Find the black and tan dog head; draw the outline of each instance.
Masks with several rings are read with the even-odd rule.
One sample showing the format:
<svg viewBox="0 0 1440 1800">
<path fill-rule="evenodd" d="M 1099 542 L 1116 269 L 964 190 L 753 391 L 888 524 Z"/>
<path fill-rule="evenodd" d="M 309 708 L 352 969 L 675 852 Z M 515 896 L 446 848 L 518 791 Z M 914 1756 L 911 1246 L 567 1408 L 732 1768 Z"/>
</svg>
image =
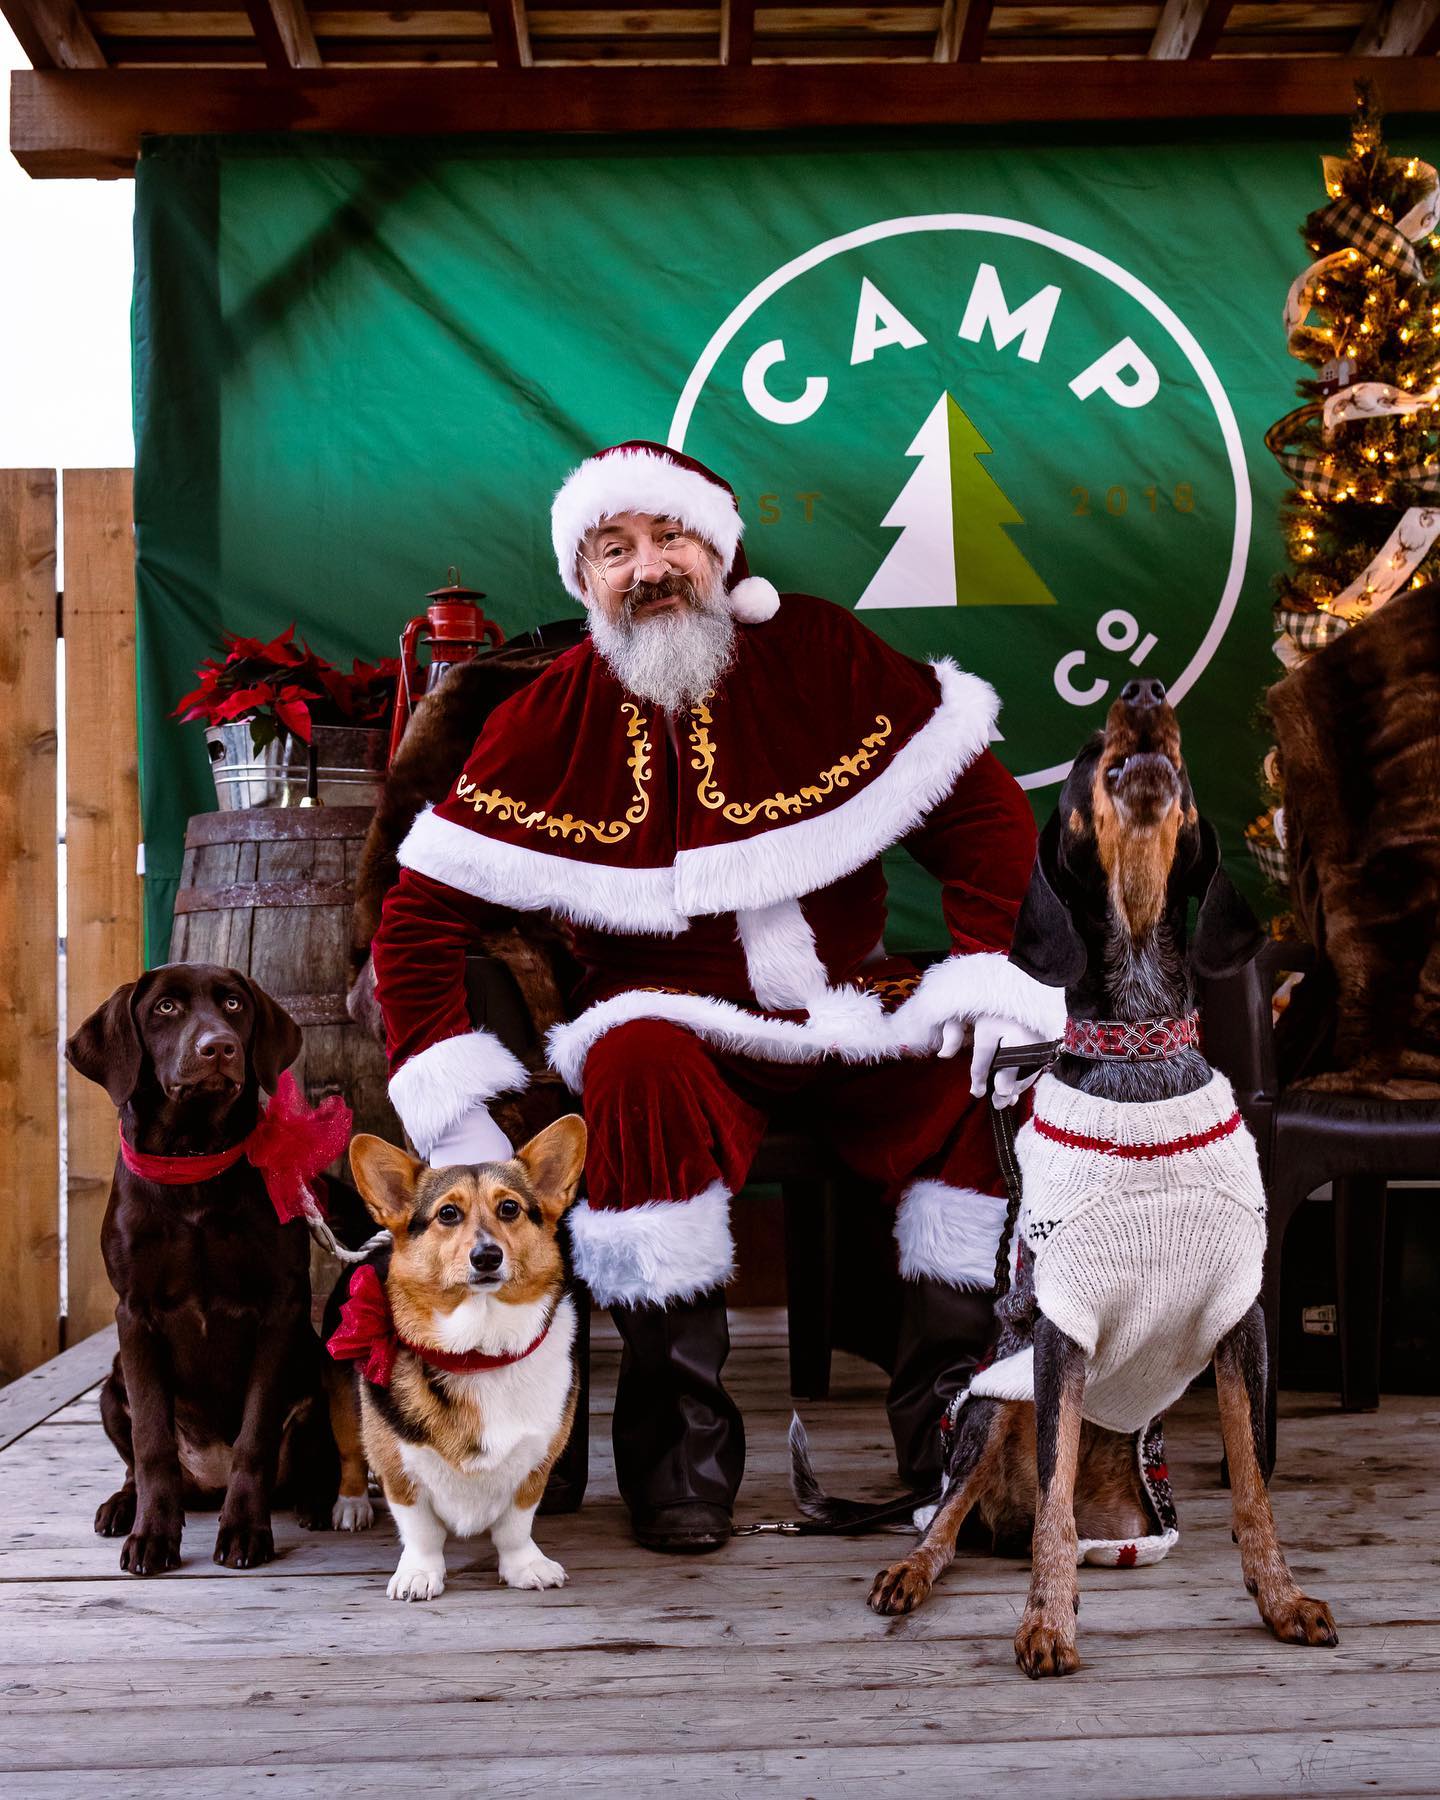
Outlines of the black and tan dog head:
<svg viewBox="0 0 1440 1800">
<path fill-rule="evenodd" d="M 1216 832 L 1198 813 L 1183 758 L 1179 725 L 1161 682 L 1149 678 L 1128 683 L 1110 709 L 1105 729 L 1088 740 L 1072 766 L 1055 813 L 1045 827 L 1012 945 L 1011 960 L 1046 984 L 1074 989 L 1089 977 L 1098 983 L 1105 944 L 1116 929 L 1141 945 L 1163 924 L 1177 947 L 1188 945 L 1189 966 L 1207 979 L 1233 972 L 1253 957 L 1264 939 L 1259 923 L 1224 871 Z M 1187 927 L 1190 900 L 1199 900 L 1193 933 Z"/>
<path fill-rule="evenodd" d="M 66 1042 L 66 1060 L 82 1075 L 105 1087 L 114 1105 L 122 1108 L 147 1092 L 157 1105 L 184 1106 L 197 1102 L 214 1114 L 258 1086 L 272 1092 L 280 1075 L 298 1056 L 302 1041 L 299 1026 L 275 1000 L 244 973 L 217 965 L 177 963 L 157 967 L 117 989 Z"/>
<path fill-rule="evenodd" d="M 376 1136 L 358 1135 L 349 1148 L 353 1175 L 372 1217 L 393 1234 L 386 1286 L 401 1331 L 409 1336 L 437 1311 L 446 1314 L 480 1292 L 510 1305 L 528 1304 L 559 1290 L 564 1274 L 557 1227 L 575 1196 L 585 1159 L 586 1129 L 580 1117 L 571 1114 L 554 1122 L 505 1162 L 433 1169 Z"/>
</svg>

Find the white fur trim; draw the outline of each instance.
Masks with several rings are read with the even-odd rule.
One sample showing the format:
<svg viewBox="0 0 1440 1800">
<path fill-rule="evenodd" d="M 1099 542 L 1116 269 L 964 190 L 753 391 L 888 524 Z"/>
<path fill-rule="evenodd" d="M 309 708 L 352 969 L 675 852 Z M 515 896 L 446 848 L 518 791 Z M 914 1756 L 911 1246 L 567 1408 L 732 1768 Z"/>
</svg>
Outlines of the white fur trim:
<svg viewBox="0 0 1440 1800">
<path fill-rule="evenodd" d="M 672 868 L 611 868 L 509 844 L 435 815 L 429 808 L 417 818 L 398 852 L 400 864 L 482 899 L 523 910 L 550 911 L 575 922 L 639 935 L 678 935 L 693 917 L 752 910 L 823 889 L 861 867 L 913 829 L 951 790 L 960 773 L 984 750 L 993 733 L 1000 702 L 990 685 L 944 658 L 932 664 L 941 687 L 941 701 L 935 711 L 869 786 L 820 817 L 770 829 L 757 838 L 678 852 Z M 1039 986 L 1016 970 L 1015 981 Z"/>
<path fill-rule="evenodd" d="M 902 1198 L 896 1215 L 895 1236 L 900 1249 L 899 1270 L 904 1279 L 934 1278 L 966 1291 L 992 1291 L 995 1285 L 996 1256 L 1008 1206 L 1006 1198 L 987 1195 L 932 1179 L 913 1182 Z"/>
<path fill-rule="evenodd" d="M 659 1199 L 621 1210 L 592 1208 L 587 1201 L 572 1209 L 568 1216 L 575 1268 L 597 1301 L 603 1306 L 690 1299 L 728 1281 L 734 1269 L 734 1245 L 730 1227 L 728 1190 L 718 1181 L 691 1199 Z"/>
<path fill-rule="evenodd" d="M 804 1009 L 827 989 L 827 976 L 817 952 L 814 934 L 797 899 L 787 899 L 763 908 L 743 910 L 737 914 L 737 932 L 743 948 L 752 992 L 763 1007 L 779 1011 Z"/>
<path fill-rule="evenodd" d="M 752 575 L 742 580 L 729 590 L 728 600 L 731 613 L 739 622 L 750 624 L 766 622 L 778 612 L 780 603 L 778 591 L 772 583 L 763 578 Z"/>
<path fill-rule="evenodd" d="M 529 1077 L 523 1065 L 492 1032 L 478 1031 L 439 1041 L 409 1058 L 390 1079 L 389 1098 L 417 1150 L 428 1159 L 431 1147 L 477 1103 L 501 1094 L 525 1089 Z"/>
<path fill-rule="evenodd" d="M 990 1365 L 976 1373 L 967 1389 L 969 1396 L 1008 1401 L 1034 1402 L 1034 1345 L 1028 1346 Z"/>
<path fill-rule="evenodd" d="M 398 851 L 399 864 L 473 896 L 524 911 L 551 911 L 577 923 L 597 925 L 630 934 L 677 935 L 690 923 L 674 909 L 674 876 L 669 868 L 614 869 L 512 845 L 439 817 L 429 808 L 418 816 Z"/>
<path fill-rule="evenodd" d="M 586 1059 L 593 1044 L 610 1029 L 635 1019 L 665 1019 L 732 1053 L 755 1055 L 774 1062 L 809 1063 L 832 1055 L 849 1062 L 877 1062 L 903 1053 L 876 995 L 853 993 L 854 1009 L 842 990 L 830 990 L 812 1009 L 812 1017 L 803 1023 L 748 1012 L 729 1002 L 705 996 L 629 990 L 587 1007 L 576 1019 L 553 1026 L 547 1036 L 549 1063 L 573 1092 L 581 1092 Z M 827 1010 L 836 1001 L 836 1013 Z"/>
<path fill-rule="evenodd" d="M 1011 1020 L 1033 1033 L 1036 1042 L 1049 1042 L 1062 1036 L 1065 1018 L 1064 990 L 1048 987 L 1022 971 L 1001 951 L 952 955 L 927 969 L 918 988 L 896 1011 L 892 1019 L 899 1039 L 914 1050 L 936 1050 L 945 1023 L 988 1016 Z"/>
<path fill-rule="evenodd" d="M 768 906 L 778 900 L 814 892 L 859 869 L 914 828 L 951 791 L 958 776 L 990 743 L 999 709 L 999 699 L 990 684 L 943 659 L 931 663 L 942 690 L 938 708 L 871 783 L 854 796 L 820 816 L 771 829 L 758 838 L 678 852 L 674 863 L 676 906 L 690 916 Z"/>
<path fill-rule="evenodd" d="M 552 542 L 562 582 L 572 597 L 585 604 L 585 594 L 576 572 L 577 555 L 584 536 L 604 519 L 627 511 L 669 515 L 712 545 L 720 555 L 722 567 L 729 568 L 743 531 L 743 522 L 729 493 L 719 485 L 651 450 L 627 450 L 588 459 L 569 474 L 552 503 Z"/>
</svg>

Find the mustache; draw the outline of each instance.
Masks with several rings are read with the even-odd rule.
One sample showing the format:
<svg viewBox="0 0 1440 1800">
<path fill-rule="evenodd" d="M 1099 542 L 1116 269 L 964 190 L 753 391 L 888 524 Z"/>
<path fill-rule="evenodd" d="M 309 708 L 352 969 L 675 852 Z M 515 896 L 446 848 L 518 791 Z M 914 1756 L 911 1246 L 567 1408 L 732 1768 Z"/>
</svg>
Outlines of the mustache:
<svg viewBox="0 0 1440 1800">
<path fill-rule="evenodd" d="M 659 581 L 638 583 L 625 597 L 625 615 L 628 621 L 644 605 L 662 599 L 678 599 L 688 606 L 696 606 L 698 598 L 694 584 L 690 577 L 671 571 Z"/>
</svg>

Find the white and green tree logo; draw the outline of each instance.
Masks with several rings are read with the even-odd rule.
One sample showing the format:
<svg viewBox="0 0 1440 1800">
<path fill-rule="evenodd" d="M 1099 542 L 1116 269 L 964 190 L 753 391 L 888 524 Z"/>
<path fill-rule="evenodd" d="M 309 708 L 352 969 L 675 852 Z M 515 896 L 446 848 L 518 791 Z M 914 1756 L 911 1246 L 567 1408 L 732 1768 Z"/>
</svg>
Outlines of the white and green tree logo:
<svg viewBox="0 0 1440 1800">
<path fill-rule="evenodd" d="M 778 583 L 851 606 L 888 639 L 916 658 L 946 655 L 992 682 L 1002 698 L 1006 761 L 1036 797 L 1061 781 L 1079 745 L 1134 673 L 1157 674 L 1179 700 L 1202 679 L 1235 609 L 1246 567 L 1253 510 L 1245 456 L 1234 410 L 1203 345 L 1172 305 L 1129 268 L 1084 243 L 1010 216 L 941 212 L 885 219 L 814 245 L 752 287 L 716 328 L 680 392 L 667 439 L 727 474 L 741 497 L 750 566 Z"/>
<path fill-rule="evenodd" d="M 913 607 L 1054 605 L 1056 600 L 1009 534 L 1008 528 L 1024 523 L 1021 515 L 979 459 L 991 455 L 991 448 L 949 392 L 941 394 L 905 454 L 921 459 L 882 522 L 901 533 L 856 604 L 856 610 Z"/>
</svg>

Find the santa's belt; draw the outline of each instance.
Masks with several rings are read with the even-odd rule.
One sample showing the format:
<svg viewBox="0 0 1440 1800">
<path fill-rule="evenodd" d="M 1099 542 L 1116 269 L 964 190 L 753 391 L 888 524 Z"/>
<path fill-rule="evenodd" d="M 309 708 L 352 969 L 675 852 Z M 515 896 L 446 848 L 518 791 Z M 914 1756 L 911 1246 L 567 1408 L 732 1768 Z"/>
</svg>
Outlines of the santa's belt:
<svg viewBox="0 0 1440 1800">
<path fill-rule="evenodd" d="M 1132 1022 L 1067 1019 L 1062 1042 L 1065 1052 L 1088 1060 L 1103 1061 L 1162 1060 L 1200 1044 L 1199 1012 L 1193 1011 L 1182 1018 L 1159 1018 Z"/>
</svg>

